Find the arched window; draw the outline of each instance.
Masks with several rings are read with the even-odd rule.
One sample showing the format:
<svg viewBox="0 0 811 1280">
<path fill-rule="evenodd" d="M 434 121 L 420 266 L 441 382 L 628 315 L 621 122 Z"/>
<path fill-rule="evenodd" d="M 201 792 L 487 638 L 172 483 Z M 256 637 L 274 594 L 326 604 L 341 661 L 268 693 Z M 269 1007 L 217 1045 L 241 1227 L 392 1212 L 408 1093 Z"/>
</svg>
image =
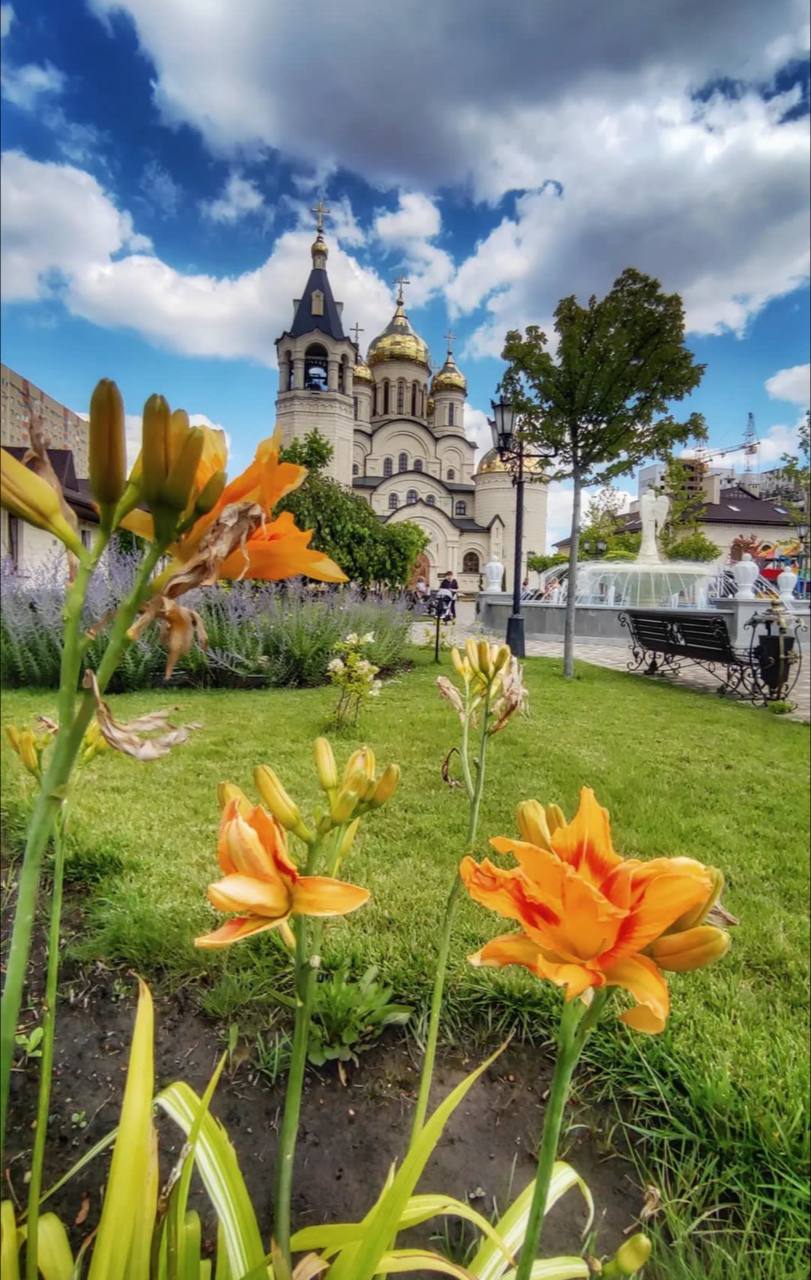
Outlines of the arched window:
<svg viewBox="0 0 811 1280">
<path fill-rule="evenodd" d="M 408 458 L 406 452 L 401 452 L 398 457 L 398 471 L 403 472 L 408 470 Z"/>
<path fill-rule="evenodd" d="M 397 386 L 397 412 L 400 414 L 404 413 L 405 409 L 405 384 L 403 380 L 399 380 Z"/>
<path fill-rule="evenodd" d="M 455 480 L 455 468 L 448 468 L 446 475 L 446 479 L 449 481 Z"/>
<path fill-rule="evenodd" d="M 447 425 L 453 426 L 455 421 L 455 405 L 451 401 L 448 405 Z"/>
<path fill-rule="evenodd" d="M 418 472 L 423 472 L 423 459 L 419 458 L 415 458 L 413 465 L 413 469 Z"/>
<path fill-rule="evenodd" d="M 456 501 L 455 506 L 455 516 L 466 516 L 466 501 Z"/>
<path fill-rule="evenodd" d="M 411 415 L 415 417 L 417 416 L 418 400 L 418 392 L 417 383 L 412 383 L 411 408 Z"/>
<path fill-rule="evenodd" d="M 399 505 L 399 499 L 397 493 L 390 493 L 388 499 L 388 506 L 389 510 L 396 510 Z"/>
<path fill-rule="evenodd" d="M 352 472 L 353 476 L 358 476 L 360 472 L 359 464 L 353 462 Z"/>
<path fill-rule="evenodd" d="M 426 503 L 432 506 L 436 504 L 436 499 L 434 494 L 428 494 L 425 499 Z"/>
<path fill-rule="evenodd" d="M 338 367 L 338 389 L 341 394 L 345 394 L 347 382 L 346 375 L 346 370 L 348 366 L 348 357 L 343 355 Z"/>
<path fill-rule="evenodd" d="M 384 477 L 390 477 L 393 473 L 393 461 L 391 457 L 385 457 L 383 465 L 383 473 Z"/>
<path fill-rule="evenodd" d="M 385 380 L 383 386 L 383 409 L 382 411 L 385 416 L 389 411 L 389 384 L 388 380 Z"/>
<path fill-rule="evenodd" d="M 324 293 L 320 290 L 313 290 L 311 297 L 311 316 L 324 316 Z"/>
<path fill-rule="evenodd" d="M 328 361 L 326 349 L 319 344 L 312 344 L 306 351 L 304 361 L 304 386 L 308 391 L 325 392 L 328 388 Z"/>
<path fill-rule="evenodd" d="M 294 385 L 294 365 L 292 353 L 288 350 L 285 355 L 286 365 L 286 377 L 285 390 L 292 390 Z"/>
<path fill-rule="evenodd" d="M 406 496 L 406 500 L 408 504 L 415 504 L 418 500 L 418 495 L 417 491 L 413 489 L 409 489 Z"/>
<path fill-rule="evenodd" d="M 480 571 L 480 563 L 478 554 L 473 551 L 469 551 L 464 554 L 462 568 L 462 572 L 468 574 L 478 574 Z"/>
<path fill-rule="evenodd" d="M 358 418 L 358 397 L 354 395 L 353 400 L 353 411 L 354 419 L 357 420 Z"/>
</svg>

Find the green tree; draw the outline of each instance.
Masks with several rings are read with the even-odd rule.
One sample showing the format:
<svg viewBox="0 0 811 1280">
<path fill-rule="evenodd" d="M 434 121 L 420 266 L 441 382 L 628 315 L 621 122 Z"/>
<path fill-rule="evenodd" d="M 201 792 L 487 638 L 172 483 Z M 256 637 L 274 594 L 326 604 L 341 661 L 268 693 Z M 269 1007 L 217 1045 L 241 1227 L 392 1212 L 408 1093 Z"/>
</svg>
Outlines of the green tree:
<svg viewBox="0 0 811 1280">
<path fill-rule="evenodd" d="M 315 428 L 304 437 L 295 439 L 279 453 L 282 460 L 306 467 L 309 473 L 319 474 L 323 472 L 333 457 L 334 449 L 331 443 Z"/>
<path fill-rule="evenodd" d="M 695 530 L 669 542 L 664 548 L 666 558 L 673 560 L 685 560 L 705 562 L 716 560 L 721 554 L 721 548 L 710 540 L 701 530 Z"/>
<path fill-rule="evenodd" d="M 782 459 L 786 484 L 791 496 L 786 499 L 785 504 L 792 524 L 796 530 L 799 525 L 808 523 L 808 516 L 811 505 L 811 412 L 807 411 L 799 430 L 798 454 L 782 454 Z"/>
<path fill-rule="evenodd" d="M 589 498 L 585 519 L 585 529 L 589 530 L 593 538 L 610 539 L 615 533 L 619 525 L 623 507 L 623 496 L 618 489 L 610 485 L 604 487 Z"/>
<path fill-rule="evenodd" d="M 691 489 L 689 482 L 692 477 L 691 469 L 682 461 L 670 455 L 667 459 L 667 465 L 661 483 L 655 487 L 657 492 L 665 494 L 669 500 L 668 516 L 660 538 L 663 549 L 668 556 L 670 546 L 675 542 L 698 534 L 700 521 L 706 504 L 703 491 Z"/>
<path fill-rule="evenodd" d="M 584 307 L 572 295 L 559 301 L 554 318 L 558 342 L 555 356 L 547 348 L 547 336 L 536 326 L 508 333 L 502 357 L 509 363 L 502 388 L 516 401 L 525 441 L 555 455 L 557 465 L 550 478 L 571 478 L 574 487 L 564 651 L 564 675 L 573 676 L 575 603 L 582 488 L 593 483 L 606 484 L 652 456 L 666 456 L 675 444 L 706 435 L 703 417 L 695 413 L 680 421 L 670 412 L 670 403 L 681 400 L 699 385 L 704 369 L 684 344 L 684 308 L 679 294 L 665 294 L 657 280 L 628 267 L 602 300 L 592 296 Z"/>
</svg>

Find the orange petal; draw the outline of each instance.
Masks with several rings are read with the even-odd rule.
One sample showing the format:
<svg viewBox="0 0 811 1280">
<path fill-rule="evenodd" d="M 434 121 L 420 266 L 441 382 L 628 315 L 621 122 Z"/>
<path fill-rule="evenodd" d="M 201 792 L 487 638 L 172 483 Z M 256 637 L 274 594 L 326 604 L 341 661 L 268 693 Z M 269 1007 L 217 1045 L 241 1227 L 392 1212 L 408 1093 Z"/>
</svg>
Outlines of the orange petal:
<svg viewBox="0 0 811 1280">
<path fill-rule="evenodd" d="M 357 909 L 368 901 L 370 894 L 367 889 L 329 877 L 315 876 L 303 876 L 298 879 L 291 890 L 293 914 L 316 916 L 344 915 Z"/>
<path fill-rule="evenodd" d="M 476 966 L 499 967 L 514 964 L 520 965 L 535 973 L 540 950 L 538 944 L 521 931 L 495 937 L 488 942 L 477 952 L 468 957 L 470 963 Z"/>
<path fill-rule="evenodd" d="M 126 515 L 120 522 L 122 527 L 150 541 L 154 540 L 154 524 L 153 517 L 145 511 L 135 508 Z"/>
<path fill-rule="evenodd" d="M 517 868 L 507 870 L 496 867 L 487 857 L 480 864 L 467 855 L 461 862 L 459 874 L 469 894 L 475 901 L 508 919 L 514 919 L 527 926 L 541 925 L 546 922 L 558 922 L 559 918 L 552 908 L 534 898 L 528 890 L 528 884 L 522 871 Z"/>
<path fill-rule="evenodd" d="M 593 959 L 613 946 L 628 912 L 608 901 L 592 882 L 570 868 L 563 887 L 561 922 L 559 928 L 547 930 L 554 943 L 554 949 L 567 958 L 576 962 Z"/>
<path fill-rule="evenodd" d="M 555 853 L 529 842 L 494 836 L 490 841 L 491 846 L 499 853 L 513 855 L 534 887 L 540 889 L 544 897 L 560 901 L 563 882 L 566 872 L 566 865 Z"/>
<path fill-rule="evenodd" d="M 277 918 L 288 914 L 291 908 L 291 895 L 281 878 L 273 882 L 240 874 L 232 874 L 208 886 L 208 898 L 214 907 L 225 912 L 247 912 L 254 915 Z"/>
<path fill-rule="evenodd" d="M 219 928 L 209 933 L 197 937 L 194 941 L 195 946 L 202 949 L 217 949 L 226 947 L 246 937 L 281 926 L 285 920 L 284 916 L 269 921 L 261 917 L 241 917 L 235 916 L 228 920 Z"/>
<path fill-rule="evenodd" d="M 250 821 L 245 819 L 238 812 L 222 824 L 220 842 L 225 856 L 220 858 L 221 865 L 229 864 L 233 869 L 233 874 L 241 874 L 253 879 L 275 881 L 279 876 L 272 859 L 270 851 L 266 849 L 259 835 Z"/>
<path fill-rule="evenodd" d="M 538 976 L 550 980 L 556 985 L 565 987 L 565 1000 L 569 1001 L 577 997 L 590 987 L 600 987 L 604 985 L 604 976 L 582 965 L 552 961 L 540 954 L 535 968 Z"/>
<path fill-rule="evenodd" d="M 609 812 L 597 803 L 593 790 L 583 787 L 581 791 L 579 809 L 573 820 L 569 823 L 556 829 L 552 837 L 552 847 L 558 855 L 599 886 L 621 859 L 612 847 Z"/>
<path fill-rule="evenodd" d="M 296 529 L 291 516 L 287 522 L 280 517 L 258 530 L 248 541 L 244 549 L 240 548 L 225 559 L 219 570 L 219 576 L 224 579 L 239 579 L 243 577 L 266 580 L 278 580 L 303 575 L 322 581 L 341 582 L 348 580 L 342 570 L 328 557 L 308 547 L 312 532 Z"/>
<path fill-rule="evenodd" d="M 700 864 L 673 870 L 676 859 L 657 859 L 658 874 L 654 873 L 643 880 L 640 893 L 636 873 L 632 890 L 637 901 L 626 922 L 622 925 L 609 953 L 603 957 L 604 962 L 644 949 L 662 934 L 683 914 L 706 899 L 711 883 L 709 875 Z"/>
<path fill-rule="evenodd" d="M 261 841 L 266 853 L 272 860 L 277 871 L 286 879 L 293 880 L 298 878 L 297 868 L 288 855 L 288 846 L 286 832 L 279 822 L 261 806 L 255 806 L 247 818 Z"/>
<path fill-rule="evenodd" d="M 645 956 L 633 955 L 618 960 L 604 970 L 604 976 L 608 985 L 621 987 L 629 991 L 637 1002 L 637 1007 L 623 1012 L 619 1017 L 630 1027 L 648 1034 L 658 1034 L 663 1030 L 669 1013 L 669 992 L 661 972 L 655 964 Z"/>
</svg>

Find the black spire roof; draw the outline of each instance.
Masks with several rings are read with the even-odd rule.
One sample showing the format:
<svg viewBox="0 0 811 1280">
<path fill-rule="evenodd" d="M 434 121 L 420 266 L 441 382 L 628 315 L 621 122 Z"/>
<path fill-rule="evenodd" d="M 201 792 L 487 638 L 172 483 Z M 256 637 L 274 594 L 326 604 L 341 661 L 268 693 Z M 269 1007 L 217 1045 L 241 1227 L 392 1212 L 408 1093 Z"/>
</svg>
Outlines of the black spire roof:
<svg viewBox="0 0 811 1280">
<path fill-rule="evenodd" d="M 295 337 L 317 330 L 336 340 L 345 339 L 339 310 L 333 296 L 326 269 L 314 266 L 310 273 L 303 296 L 298 303 L 289 335 Z M 323 296 L 323 314 L 313 314 L 312 301 L 314 291 L 320 291 Z"/>
</svg>

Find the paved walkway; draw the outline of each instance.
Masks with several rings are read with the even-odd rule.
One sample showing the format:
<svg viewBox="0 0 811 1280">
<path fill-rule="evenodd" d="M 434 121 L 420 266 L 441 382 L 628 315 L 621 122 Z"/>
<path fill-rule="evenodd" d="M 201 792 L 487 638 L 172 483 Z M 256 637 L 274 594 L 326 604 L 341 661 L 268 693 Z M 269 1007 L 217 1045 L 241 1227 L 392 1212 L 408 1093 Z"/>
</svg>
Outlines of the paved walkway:
<svg viewBox="0 0 811 1280">
<path fill-rule="evenodd" d="M 627 673 L 627 665 L 631 657 L 630 648 L 624 643 L 607 643 L 583 638 L 576 641 L 576 660 Z M 784 717 L 811 723 L 811 640 L 804 634 L 803 664 L 799 679 L 790 699 L 796 704 L 795 709 Z M 696 691 L 717 695 L 719 682 L 699 667 L 690 666 L 677 675 L 660 678 Z M 539 639 L 529 637 L 526 642 L 527 656 L 563 658 L 563 640 L 549 638 Z M 455 630 L 456 637 L 463 641 L 468 635 L 482 635 L 482 630 L 476 626 L 473 606 L 463 601 Z M 425 623 L 415 624 L 414 635 L 417 643 L 424 643 Z M 654 683 L 658 677 L 647 677 L 638 672 L 633 674 Z M 492 639 L 503 639 L 502 635 L 493 635 Z M 728 695 L 730 700 L 737 700 L 734 695 Z"/>
</svg>

